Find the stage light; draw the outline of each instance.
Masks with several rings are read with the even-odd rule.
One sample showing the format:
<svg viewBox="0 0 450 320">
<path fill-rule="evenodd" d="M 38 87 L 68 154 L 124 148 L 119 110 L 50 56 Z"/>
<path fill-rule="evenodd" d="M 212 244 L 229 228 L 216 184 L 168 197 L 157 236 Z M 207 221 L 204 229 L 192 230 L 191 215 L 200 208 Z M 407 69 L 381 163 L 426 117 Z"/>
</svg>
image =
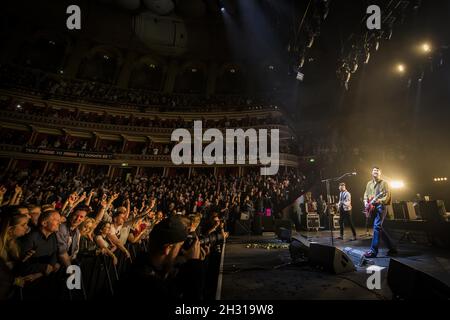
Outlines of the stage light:
<svg viewBox="0 0 450 320">
<path fill-rule="evenodd" d="M 404 187 L 404 182 L 399 180 L 397 181 L 391 181 L 391 184 L 390 184 L 393 189 L 400 189 Z"/>
<path fill-rule="evenodd" d="M 221 7 L 220 10 L 222 13 L 225 13 L 226 10 L 225 7 Z"/>
<path fill-rule="evenodd" d="M 365 56 L 364 64 L 368 64 L 370 59 L 370 52 L 368 51 L 366 51 Z"/>
<path fill-rule="evenodd" d="M 123 167 L 127 167 L 128 165 L 128 163 L 122 163 L 121 166 Z"/>
<path fill-rule="evenodd" d="M 404 64 L 397 64 L 396 69 L 397 72 L 402 74 L 404 73 L 406 69 Z"/>
<path fill-rule="evenodd" d="M 427 43 L 423 43 L 425 44 L 422 44 L 421 48 L 424 53 L 428 53 L 431 52 L 431 46 Z"/>
<path fill-rule="evenodd" d="M 309 161 L 310 163 L 314 163 L 315 161 L 314 157 L 313 159 L 312 157 Z"/>
<path fill-rule="evenodd" d="M 378 51 L 380 44 L 381 43 L 377 40 L 375 44 L 375 50 Z"/>
<path fill-rule="evenodd" d="M 62 70 L 59 71 L 60 74 L 64 74 L 64 71 Z"/>
<path fill-rule="evenodd" d="M 17 104 L 16 108 L 20 110 L 22 107 L 20 104 Z"/>
</svg>

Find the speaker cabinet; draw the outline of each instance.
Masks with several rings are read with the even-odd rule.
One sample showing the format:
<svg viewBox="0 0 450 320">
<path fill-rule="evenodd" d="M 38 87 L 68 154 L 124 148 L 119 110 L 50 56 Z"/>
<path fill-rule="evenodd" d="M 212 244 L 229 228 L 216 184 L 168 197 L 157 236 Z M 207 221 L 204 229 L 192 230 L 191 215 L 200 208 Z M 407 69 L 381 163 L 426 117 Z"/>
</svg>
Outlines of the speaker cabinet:
<svg viewBox="0 0 450 320">
<path fill-rule="evenodd" d="M 309 253 L 309 261 L 312 266 L 323 268 L 323 269 L 332 273 L 337 274 L 345 273 L 355 271 L 356 269 L 354 264 L 347 254 L 338 248 L 326 245 L 315 243 L 311 243 Z"/>
<path fill-rule="evenodd" d="M 446 211 L 444 203 L 442 200 L 436 200 L 432 201 L 420 201 L 419 206 L 421 215 L 423 220 L 426 220 L 432 222 L 441 222 L 445 220 Z"/>
<path fill-rule="evenodd" d="M 430 265 L 417 261 L 403 261 L 396 259 L 391 259 L 389 265 L 387 282 L 393 294 L 393 299 L 417 299 L 450 300 L 450 280 L 447 275 L 449 274 L 443 270 L 442 271 L 434 270 L 434 272 L 438 272 L 439 276 L 446 277 L 446 283 L 440 280 L 436 277 L 432 275 L 433 271 L 430 267 Z"/>
<path fill-rule="evenodd" d="M 408 201 L 403 201 L 399 202 L 392 203 L 394 219 L 397 220 L 416 220 L 417 218 L 415 211 L 415 209 L 413 203 Z"/>
</svg>

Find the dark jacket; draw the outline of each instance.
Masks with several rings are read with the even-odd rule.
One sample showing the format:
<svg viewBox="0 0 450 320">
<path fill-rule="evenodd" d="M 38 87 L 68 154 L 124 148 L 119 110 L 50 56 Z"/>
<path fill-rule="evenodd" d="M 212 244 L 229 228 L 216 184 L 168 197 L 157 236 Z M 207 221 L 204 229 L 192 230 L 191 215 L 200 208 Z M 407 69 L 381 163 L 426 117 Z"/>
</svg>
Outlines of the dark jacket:
<svg viewBox="0 0 450 320">
<path fill-rule="evenodd" d="M 151 263 L 147 252 L 137 258 L 130 271 L 127 276 L 122 279 L 119 288 L 117 297 L 121 299 L 153 301 L 151 300 L 178 301 L 197 301 L 202 300 L 202 290 L 203 262 L 199 260 L 189 260 L 185 263 L 177 267 L 165 278 Z"/>
<path fill-rule="evenodd" d="M 9 268 L 5 262 L 0 257 L 0 301 L 6 300 L 12 298 L 14 291 L 14 277 L 13 273 Z"/>
</svg>

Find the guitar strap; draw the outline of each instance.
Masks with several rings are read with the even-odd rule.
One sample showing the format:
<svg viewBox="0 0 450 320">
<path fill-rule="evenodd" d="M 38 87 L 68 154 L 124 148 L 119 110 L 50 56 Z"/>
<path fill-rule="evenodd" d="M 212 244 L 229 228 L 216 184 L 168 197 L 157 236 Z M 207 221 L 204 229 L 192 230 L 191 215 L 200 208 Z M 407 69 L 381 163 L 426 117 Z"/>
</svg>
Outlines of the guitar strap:
<svg viewBox="0 0 450 320">
<path fill-rule="evenodd" d="M 375 195 L 373 196 L 377 196 L 380 192 L 379 188 L 381 185 L 381 181 L 383 180 L 378 180 L 380 181 L 376 182 L 375 187 Z"/>
</svg>

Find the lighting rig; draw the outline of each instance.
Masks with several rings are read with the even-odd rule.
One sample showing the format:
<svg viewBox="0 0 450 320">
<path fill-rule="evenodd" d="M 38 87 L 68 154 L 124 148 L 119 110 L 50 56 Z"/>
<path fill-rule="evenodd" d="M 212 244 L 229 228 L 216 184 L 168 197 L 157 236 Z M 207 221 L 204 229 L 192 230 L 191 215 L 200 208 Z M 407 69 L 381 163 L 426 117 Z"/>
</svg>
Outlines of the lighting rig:
<svg viewBox="0 0 450 320">
<path fill-rule="evenodd" d="M 343 44 L 341 50 L 341 56 L 336 73 L 338 78 L 345 89 L 349 90 L 349 83 L 353 74 L 355 74 L 361 64 L 368 64 L 374 52 L 378 51 L 382 42 L 391 39 L 393 34 L 394 25 L 398 23 L 402 24 L 411 10 L 417 11 L 421 5 L 421 1 L 414 1 L 394 0 L 378 1 L 381 9 L 381 20 L 382 24 L 380 30 L 369 30 L 366 25 L 368 16 L 366 13 L 361 21 L 361 33 L 352 33 Z"/>
<path fill-rule="evenodd" d="M 319 37 L 322 23 L 328 16 L 331 0 L 309 0 L 306 8 L 301 17 L 295 16 L 293 17 L 294 21 L 291 40 L 288 45 L 287 50 L 291 57 L 293 71 L 295 72 L 297 79 L 301 81 L 304 79 L 304 75 L 302 71 L 307 58 L 307 51 L 312 48 L 317 38 Z"/>
</svg>

